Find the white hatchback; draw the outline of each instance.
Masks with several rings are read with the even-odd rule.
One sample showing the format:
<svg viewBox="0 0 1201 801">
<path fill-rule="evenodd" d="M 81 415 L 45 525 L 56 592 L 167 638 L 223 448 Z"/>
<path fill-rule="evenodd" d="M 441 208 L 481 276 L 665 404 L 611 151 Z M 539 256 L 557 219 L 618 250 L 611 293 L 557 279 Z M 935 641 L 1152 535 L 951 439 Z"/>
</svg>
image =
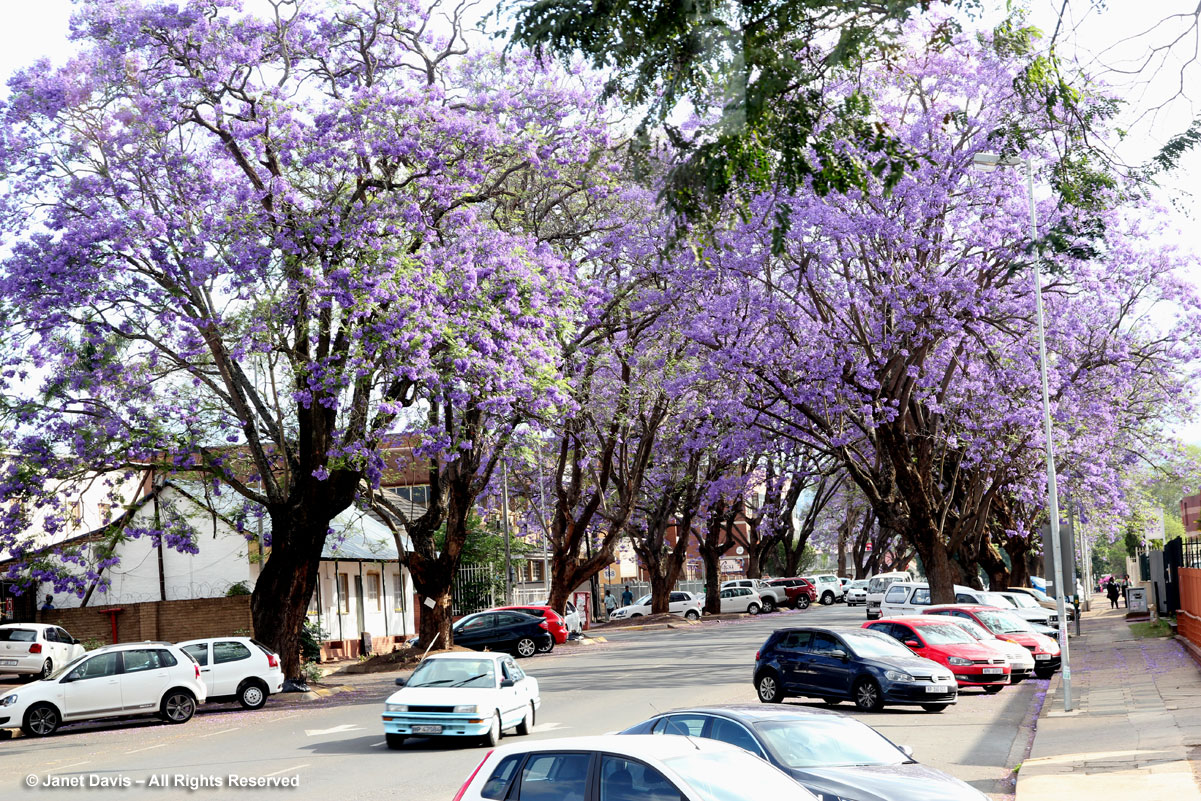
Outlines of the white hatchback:
<svg viewBox="0 0 1201 801">
<path fill-rule="evenodd" d="M 170 643 L 149 641 L 108 646 L 90 652 L 57 670 L 52 676 L 26 685 L 0 699 L 0 728 L 19 728 L 29 737 L 40 737 L 52 734 L 61 724 L 92 719 L 158 714 L 167 723 L 178 724 L 187 722 L 207 696 L 198 665 L 189 655 Z"/>
<path fill-rule="evenodd" d="M 82 645 L 63 629 L 55 625 L 32 623 L 0 625 L 0 674 L 10 673 L 39 675 L 43 679 L 49 677 L 56 669 L 73 661 L 86 652 Z"/>
<path fill-rule="evenodd" d="M 270 695 L 281 692 L 284 679 L 278 654 L 263 644 L 246 637 L 218 637 L 185 641 L 176 644 L 197 662 L 208 693 L 207 703 L 237 701 L 244 709 L 257 709 L 263 706 Z"/>
<path fill-rule="evenodd" d="M 681 591 L 671 591 L 669 599 L 669 613 L 683 616 L 689 620 L 696 620 L 700 618 L 702 613 L 702 601 L 690 593 Z M 619 620 L 637 618 L 652 614 L 651 595 L 647 594 L 636 600 L 630 605 L 615 609 L 609 616 L 610 620 Z"/>
</svg>

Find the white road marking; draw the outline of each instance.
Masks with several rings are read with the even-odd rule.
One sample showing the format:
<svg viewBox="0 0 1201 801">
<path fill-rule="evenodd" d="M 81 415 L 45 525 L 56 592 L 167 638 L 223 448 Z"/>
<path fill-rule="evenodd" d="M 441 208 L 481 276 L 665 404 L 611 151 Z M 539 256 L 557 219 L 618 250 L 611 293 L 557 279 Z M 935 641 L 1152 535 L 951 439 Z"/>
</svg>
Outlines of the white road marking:
<svg viewBox="0 0 1201 801">
<path fill-rule="evenodd" d="M 262 778 L 272 777 L 286 772 L 297 771 L 310 765 L 310 763 L 306 763 L 292 767 L 287 768 L 268 774 L 263 774 Z"/>
<path fill-rule="evenodd" d="M 164 747 L 166 747 L 166 742 L 161 744 L 155 745 L 129 751 L 125 752 L 128 754 L 132 754 Z"/>
<path fill-rule="evenodd" d="M 537 724 L 533 727 L 532 732 L 537 733 L 541 733 L 545 732 L 573 728 L 571 727 L 559 722 L 547 722 Z"/>
<path fill-rule="evenodd" d="M 386 741 L 382 741 L 371 745 L 371 747 L 380 747 L 386 745 Z"/>
<path fill-rule="evenodd" d="M 72 763 L 72 764 L 59 767 L 56 768 L 57 771 L 65 770 L 69 768 L 76 767 L 84 765 L 89 764 L 90 761 L 81 761 L 83 762 Z"/>
<path fill-rule="evenodd" d="M 342 724 L 331 728 L 323 729 L 305 730 L 306 736 L 316 736 L 341 733 L 357 730 L 361 730 L 363 727 L 351 724 Z"/>
<path fill-rule="evenodd" d="M 228 729 L 219 731 L 199 736 L 198 739 L 205 738 L 234 731 L 239 729 L 242 727 L 236 727 Z"/>
</svg>

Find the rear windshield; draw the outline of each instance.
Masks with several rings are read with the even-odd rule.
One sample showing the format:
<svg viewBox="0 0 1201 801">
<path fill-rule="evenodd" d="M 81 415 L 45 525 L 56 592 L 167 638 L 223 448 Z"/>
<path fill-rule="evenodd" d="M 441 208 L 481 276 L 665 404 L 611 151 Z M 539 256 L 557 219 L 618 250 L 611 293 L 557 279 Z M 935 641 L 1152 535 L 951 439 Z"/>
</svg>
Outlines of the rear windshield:
<svg viewBox="0 0 1201 801">
<path fill-rule="evenodd" d="M 36 631 L 28 629 L 0 629 L 0 642 L 34 642 L 36 639 Z"/>
</svg>

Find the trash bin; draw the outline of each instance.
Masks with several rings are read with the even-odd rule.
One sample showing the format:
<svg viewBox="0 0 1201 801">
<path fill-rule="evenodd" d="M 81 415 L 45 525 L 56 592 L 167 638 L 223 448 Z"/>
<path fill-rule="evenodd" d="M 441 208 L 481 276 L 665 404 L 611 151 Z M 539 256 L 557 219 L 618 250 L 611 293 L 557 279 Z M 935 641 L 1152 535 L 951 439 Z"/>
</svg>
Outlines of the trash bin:
<svg viewBox="0 0 1201 801">
<path fill-rule="evenodd" d="M 361 649 L 360 653 L 364 656 L 370 656 L 372 653 L 372 636 L 370 632 L 361 632 L 360 635 L 361 645 Z"/>
<path fill-rule="evenodd" d="M 1127 591 L 1128 613 L 1148 613 L 1148 607 L 1147 592 L 1145 588 L 1141 587 L 1131 586 Z"/>
</svg>

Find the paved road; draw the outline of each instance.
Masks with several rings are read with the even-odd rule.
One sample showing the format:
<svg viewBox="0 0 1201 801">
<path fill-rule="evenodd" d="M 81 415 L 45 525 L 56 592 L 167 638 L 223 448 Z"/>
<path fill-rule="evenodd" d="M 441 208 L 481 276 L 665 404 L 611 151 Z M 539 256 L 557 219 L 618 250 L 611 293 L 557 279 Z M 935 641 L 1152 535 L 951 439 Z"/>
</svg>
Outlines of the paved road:
<svg viewBox="0 0 1201 801">
<path fill-rule="evenodd" d="M 0 798 L 65 799 L 78 788 L 46 788 L 48 781 L 81 781 L 89 799 L 145 799 L 227 797 L 227 792 L 202 789 L 205 782 L 219 779 L 226 786 L 230 776 L 295 780 L 300 790 L 238 789 L 238 798 L 278 798 L 281 791 L 302 799 L 449 799 L 484 754 L 483 748 L 416 740 L 400 752 L 389 751 L 384 745 L 379 717 L 382 701 L 391 691 L 392 674 L 354 678 L 356 690 L 312 703 L 276 698 L 263 710 L 248 713 L 232 706 L 206 708 L 191 723 L 176 727 L 150 721 L 77 725 L 43 741 L 22 738 L 0 743 Z M 672 630 L 611 633 L 608 644 L 560 650 L 522 663 L 542 683 L 543 705 L 533 738 L 603 733 L 620 729 L 659 711 L 691 704 L 754 701 L 750 672 L 756 650 L 771 629 L 794 623 L 860 623 L 864 612 L 838 606 Z M 968 691 L 957 705 L 939 716 L 905 708 L 865 716 L 851 711 L 895 741 L 912 746 L 918 759 L 956 775 L 997 799 L 1005 798 L 1012 766 L 1021 760 L 1029 734 L 1030 715 L 1046 683 L 1031 681 L 993 697 Z M 36 777 L 38 788 L 25 787 L 29 775 Z M 188 783 L 202 788 L 190 793 Z M 115 782 L 117 789 L 98 785 Z"/>
</svg>

